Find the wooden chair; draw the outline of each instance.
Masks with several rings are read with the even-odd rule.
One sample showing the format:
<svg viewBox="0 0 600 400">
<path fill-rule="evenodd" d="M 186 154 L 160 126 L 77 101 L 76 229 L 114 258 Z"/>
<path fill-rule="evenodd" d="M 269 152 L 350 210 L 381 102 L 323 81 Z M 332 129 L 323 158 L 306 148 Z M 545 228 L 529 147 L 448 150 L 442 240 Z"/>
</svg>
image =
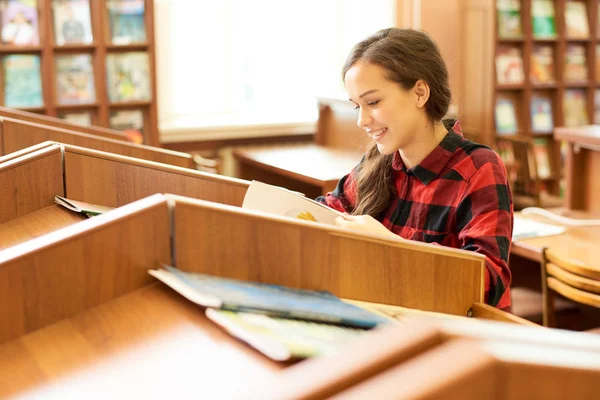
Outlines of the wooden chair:
<svg viewBox="0 0 600 400">
<path fill-rule="evenodd" d="M 591 267 L 583 264 L 575 260 L 570 260 L 560 258 L 547 248 L 543 248 L 541 269 L 542 283 L 543 315 L 543 325 L 547 327 L 551 327 L 555 326 L 554 302 L 554 295 L 557 293 L 575 302 L 595 307 L 600 308 L 600 270 Z"/>
</svg>

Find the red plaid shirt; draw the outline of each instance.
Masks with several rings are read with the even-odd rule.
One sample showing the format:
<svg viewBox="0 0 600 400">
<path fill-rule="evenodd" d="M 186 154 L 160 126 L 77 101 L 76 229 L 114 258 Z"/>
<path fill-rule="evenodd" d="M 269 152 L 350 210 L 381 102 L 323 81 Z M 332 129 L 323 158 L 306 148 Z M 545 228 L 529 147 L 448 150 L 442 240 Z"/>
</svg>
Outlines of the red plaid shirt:
<svg viewBox="0 0 600 400">
<path fill-rule="evenodd" d="M 397 195 L 378 219 L 389 230 L 404 238 L 473 251 L 486 256 L 485 291 L 485 302 L 502 309 L 509 309 L 511 303 L 509 286 L 511 278 L 508 262 L 512 236 L 513 220 L 513 205 L 504 165 L 498 155 L 489 148 L 470 141 L 462 137 L 460 127 L 457 122 L 440 143 L 419 165 L 407 170 L 398 152 L 394 154 L 392 165 L 394 172 Z M 335 190 L 318 200 L 339 211 L 351 212 L 356 203 L 355 175 L 359 164 L 352 172 L 341 179 Z"/>
</svg>

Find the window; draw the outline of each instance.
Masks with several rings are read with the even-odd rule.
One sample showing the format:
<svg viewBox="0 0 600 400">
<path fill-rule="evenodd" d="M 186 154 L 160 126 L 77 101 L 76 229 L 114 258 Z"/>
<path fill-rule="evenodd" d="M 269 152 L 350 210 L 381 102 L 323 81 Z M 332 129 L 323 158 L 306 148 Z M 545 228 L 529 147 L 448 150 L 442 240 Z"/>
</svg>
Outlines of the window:
<svg viewBox="0 0 600 400">
<path fill-rule="evenodd" d="M 166 133 L 179 129 L 192 131 L 204 127 L 313 123 L 317 119 L 315 97 L 343 93 L 340 70 L 348 52 L 356 42 L 380 29 L 395 25 L 395 0 L 306 0 L 299 1 L 281 0 L 155 0 L 159 109 L 161 130 Z"/>
</svg>

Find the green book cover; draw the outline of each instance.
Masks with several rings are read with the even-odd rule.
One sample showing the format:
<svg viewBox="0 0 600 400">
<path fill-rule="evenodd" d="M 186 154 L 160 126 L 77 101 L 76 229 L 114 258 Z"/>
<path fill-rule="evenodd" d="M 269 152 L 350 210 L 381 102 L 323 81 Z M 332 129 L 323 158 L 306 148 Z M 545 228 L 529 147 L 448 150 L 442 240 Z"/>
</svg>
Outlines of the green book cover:
<svg viewBox="0 0 600 400">
<path fill-rule="evenodd" d="M 230 334 L 254 348 L 273 360 L 282 361 L 325 355 L 335 354 L 349 342 L 363 336 L 370 331 L 361 329 L 345 327 L 321 323 L 273 317 L 262 314 L 217 310 L 208 307 L 206 314 L 208 318 L 223 328 Z"/>
<path fill-rule="evenodd" d="M 556 28 L 554 4 L 553 4 L 552 0 L 533 0 L 532 5 L 532 24 L 533 36 L 537 38 L 555 38 L 557 34 Z"/>
<path fill-rule="evenodd" d="M 522 38 L 522 30 L 520 6 L 520 2 L 517 0 L 497 0 L 496 6 L 497 10 L 497 18 L 498 36 L 501 38 Z"/>
</svg>

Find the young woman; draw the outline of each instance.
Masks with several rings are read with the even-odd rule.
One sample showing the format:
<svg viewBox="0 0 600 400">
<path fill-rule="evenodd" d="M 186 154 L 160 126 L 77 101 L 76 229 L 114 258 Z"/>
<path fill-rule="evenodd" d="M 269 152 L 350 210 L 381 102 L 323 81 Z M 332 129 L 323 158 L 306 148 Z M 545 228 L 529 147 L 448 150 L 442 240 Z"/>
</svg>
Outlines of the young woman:
<svg viewBox="0 0 600 400">
<path fill-rule="evenodd" d="M 486 302 L 502 309 L 510 309 L 510 272 L 507 265 L 512 236 L 513 206 L 505 168 L 500 158 L 491 149 L 465 139 L 456 120 L 441 120 L 447 112 L 451 98 L 446 67 L 435 42 L 426 34 L 417 30 L 392 28 L 380 31 L 356 45 L 350 53 L 343 69 L 343 79 L 350 99 L 359 111 L 358 124 L 373 141 L 359 165 L 339 182 L 335 190 L 318 200 L 337 210 L 348 213 L 337 221 L 340 226 L 361 231 L 432 243 L 473 251 L 486 256 L 485 293 Z"/>
</svg>

